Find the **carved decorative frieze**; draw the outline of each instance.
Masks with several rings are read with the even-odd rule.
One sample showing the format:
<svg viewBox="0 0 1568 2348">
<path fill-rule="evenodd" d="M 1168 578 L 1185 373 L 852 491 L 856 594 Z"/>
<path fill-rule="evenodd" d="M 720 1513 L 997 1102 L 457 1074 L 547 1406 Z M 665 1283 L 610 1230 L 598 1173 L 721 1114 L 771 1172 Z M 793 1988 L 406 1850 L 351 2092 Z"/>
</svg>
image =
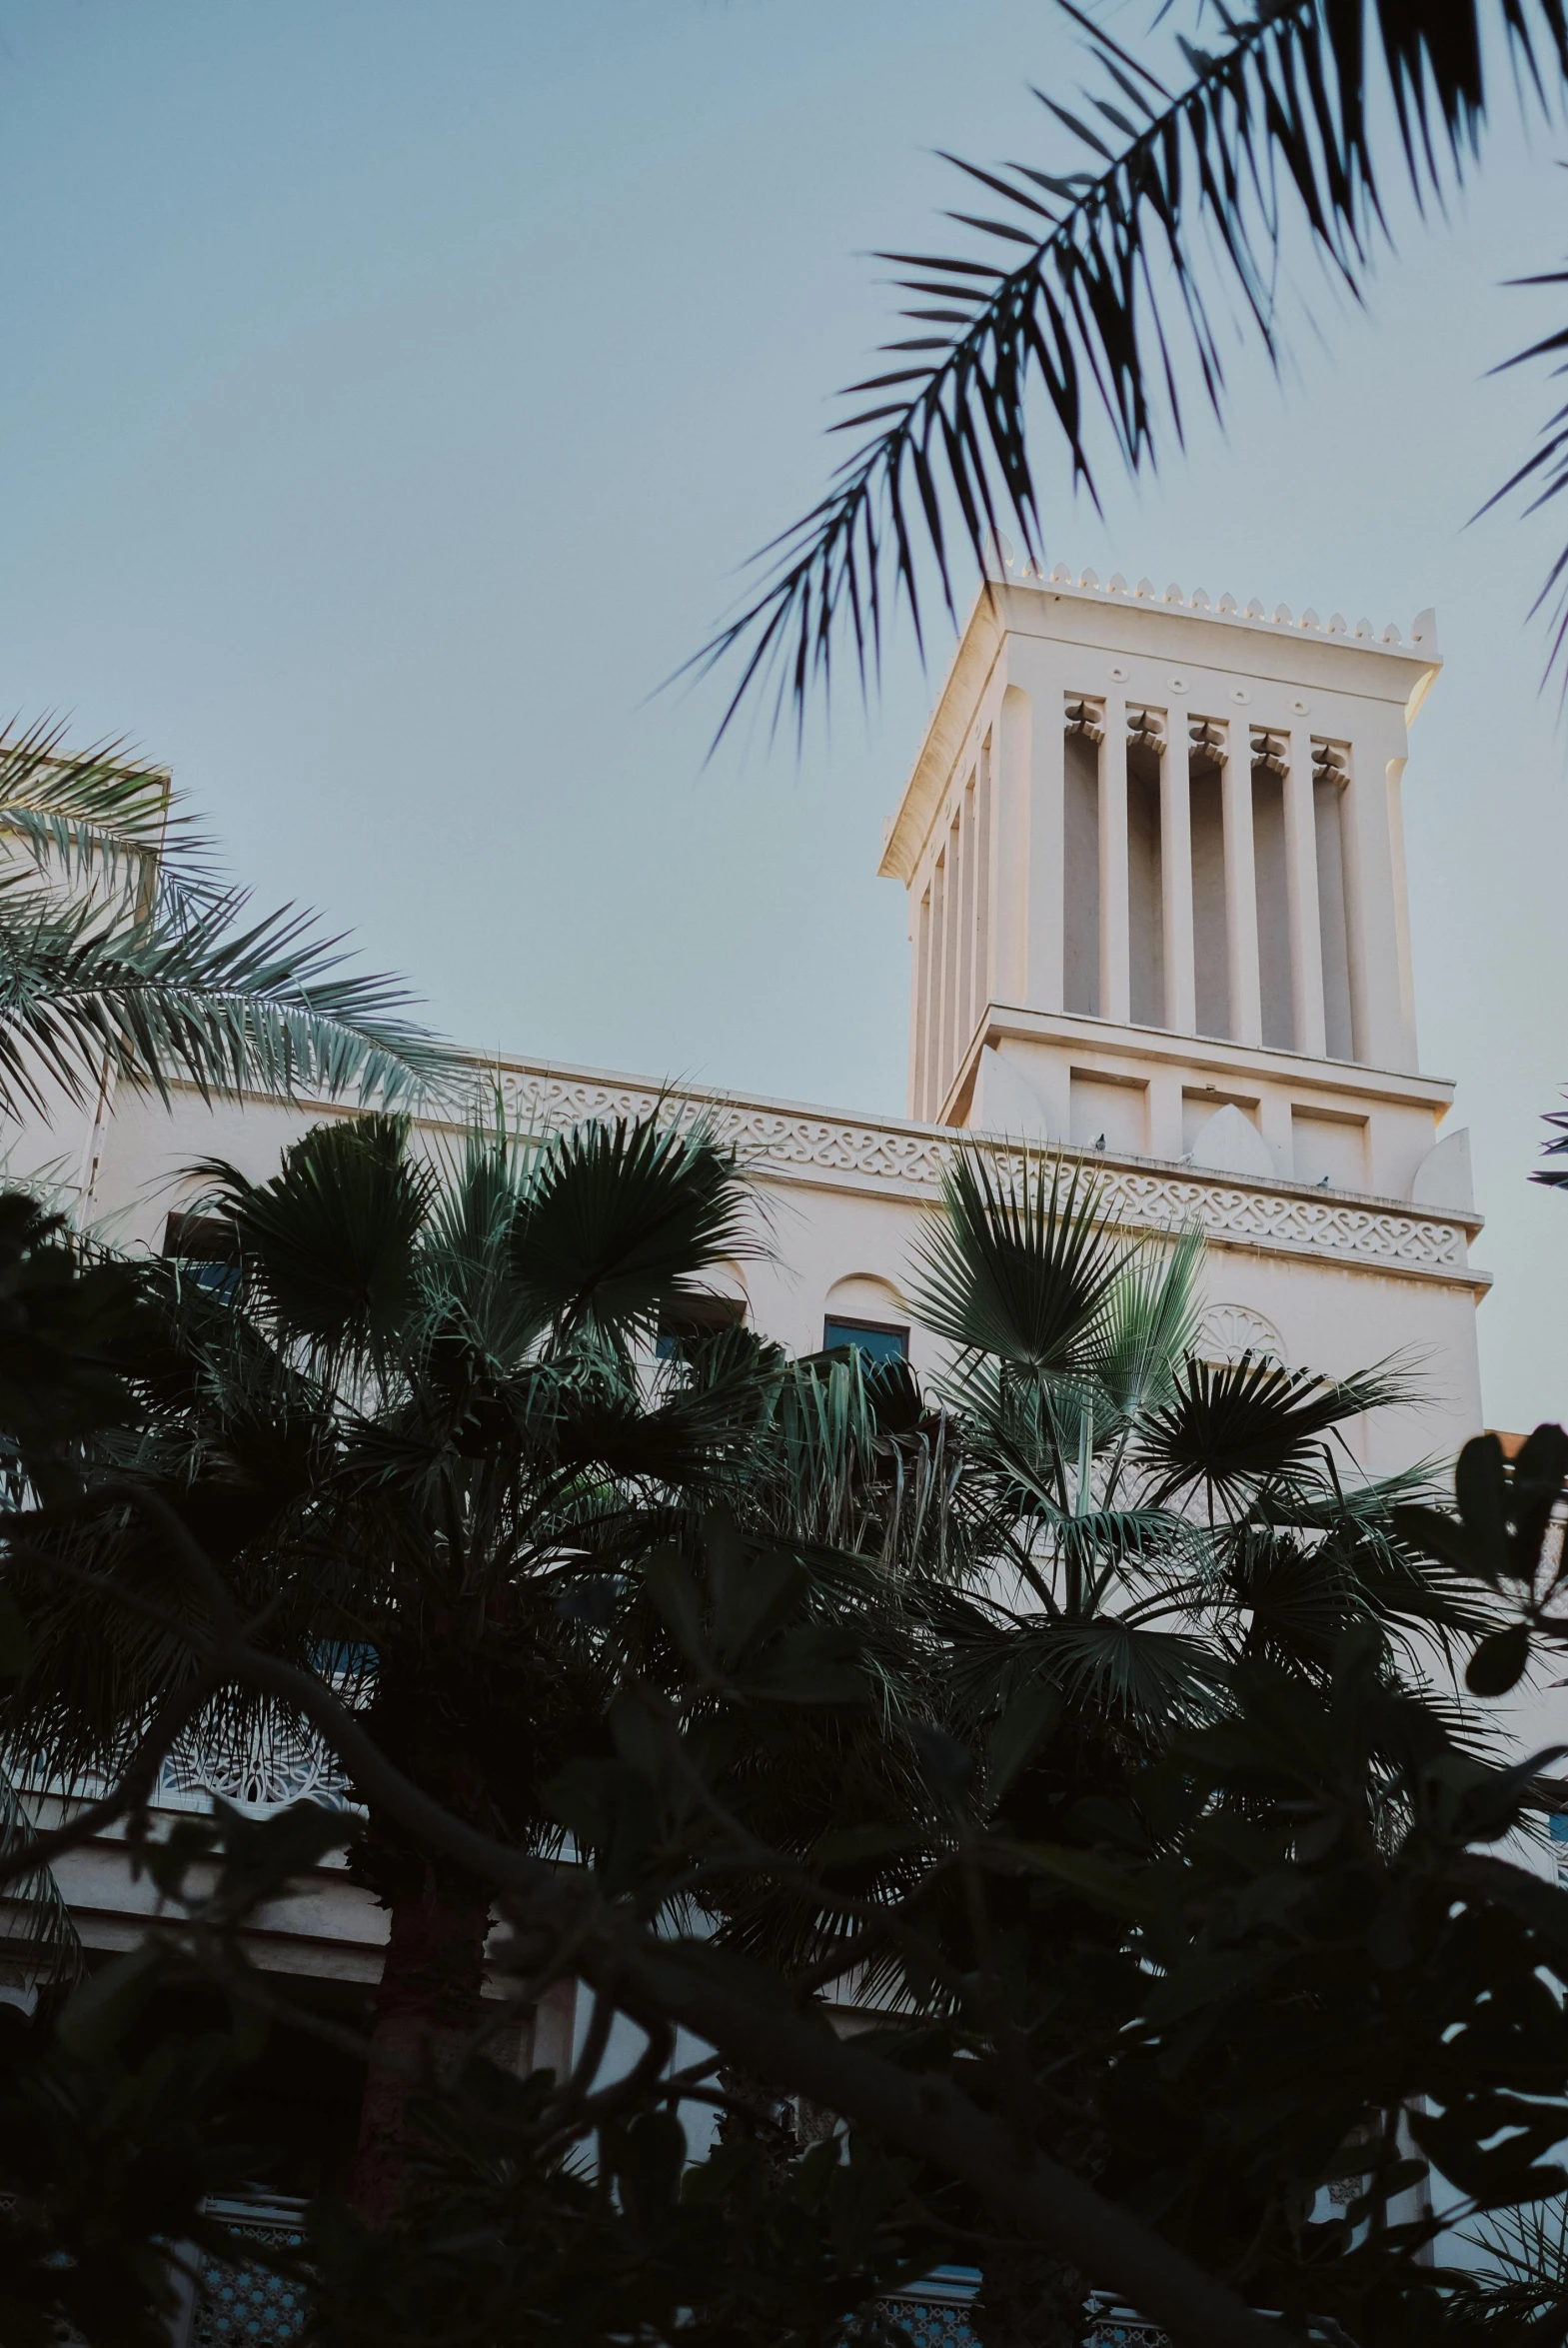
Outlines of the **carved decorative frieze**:
<svg viewBox="0 0 1568 2348">
<path fill-rule="evenodd" d="M 643 1117 L 662 1103 L 673 1117 L 705 1119 L 759 1171 L 785 1178 L 848 1177 L 894 1194 L 934 1201 L 951 1147 L 949 1136 L 927 1128 L 786 1110 L 737 1097 L 516 1065 L 497 1072 L 504 1102 L 521 1127 L 551 1130 L 593 1120 Z M 1355 1262 L 1462 1271 L 1467 1261 L 1463 1221 L 1373 1200 L 1363 1203 L 1282 1186 L 1246 1185 L 1192 1171 L 1139 1166 L 1079 1153 L 1103 1178 L 1108 1216 L 1130 1228 L 1169 1232 L 1197 1221 L 1211 1240 L 1255 1243 Z M 1006 1174 L 1020 1170 L 1021 1154 L 1003 1143 L 979 1142 Z"/>
</svg>

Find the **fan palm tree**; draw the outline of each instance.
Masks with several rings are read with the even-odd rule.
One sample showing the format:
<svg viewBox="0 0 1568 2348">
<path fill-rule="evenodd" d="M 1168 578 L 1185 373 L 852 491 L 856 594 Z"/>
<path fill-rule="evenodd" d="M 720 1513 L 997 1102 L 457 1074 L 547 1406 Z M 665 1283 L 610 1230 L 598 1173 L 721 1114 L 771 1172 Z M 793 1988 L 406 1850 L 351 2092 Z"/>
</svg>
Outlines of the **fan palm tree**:
<svg viewBox="0 0 1568 2348">
<path fill-rule="evenodd" d="M 1188 404 L 1224 413 L 1227 344 L 1238 329 L 1278 363 L 1288 325 L 1279 295 L 1299 251 L 1359 301 L 1387 242 L 1393 190 L 1401 181 L 1421 211 L 1440 209 L 1473 169 L 1501 104 L 1557 120 L 1568 83 L 1568 7 L 1558 0 L 1261 0 L 1242 8 L 1150 8 L 1172 54 L 1163 75 L 1071 0 L 1059 4 L 1086 42 L 1093 78 L 1069 107 L 1038 91 L 1057 150 L 1029 163 L 959 164 L 968 208 L 950 215 L 973 239 L 962 253 L 887 252 L 905 307 L 873 373 L 849 386 L 837 433 L 855 436 L 818 503 L 758 556 L 758 585 L 689 667 L 738 669 L 721 734 L 753 692 L 772 694 L 775 719 L 803 707 L 845 654 L 864 684 L 901 598 L 920 637 L 929 587 L 954 611 L 954 550 L 978 557 L 1001 524 L 1018 530 L 1027 560 L 1040 564 L 1047 530 L 1033 415 L 1058 434 L 1068 483 L 1093 495 L 1104 448 L 1137 475 L 1182 440 Z M 1520 490 L 1541 507 L 1568 490 L 1568 408 L 1558 407 L 1497 498 Z M 1568 548 L 1553 563 L 1536 605 L 1553 603 L 1552 659 L 1568 648 Z M 1568 334 L 1558 329 L 1508 362 L 1561 361 Z M 1562 288 L 1568 271 L 1520 282 Z"/>
<path fill-rule="evenodd" d="M 452 1079 L 451 1054 L 404 1015 L 410 997 L 394 979 L 346 973 L 340 939 L 322 935 L 313 917 L 292 908 L 258 918 L 245 894 L 223 884 L 163 773 L 124 763 L 111 749 L 66 756 L 56 729 L 38 726 L 0 735 L 0 1118 L 48 1117 L 61 1098 L 79 1107 L 103 1096 L 117 1079 L 151 1088 L 166 1100 L 174 1083 L 193 1085 L 200 1093 L 369 1094 L 391 1103 Z"/>
<path fill-rule="evenodd" d="M 202 1210 L 228 1233 L 233 1280 L 197 1282 L 173 1263 L 149 1267 L 161 1335 L 136 1365 L 142 1413 L 134 1435 L 98 1449 L 98 1469 L 150 1478 L 173 1499 L 278 1652 L 334 1677 L 361 1704 L 383 1749 L 460 1816 L 528 1846 L 555 1834 L 541 1791 L 568 1758 L 605 1746 L 602 1602 L 621 1561 L 647 1553 L 672 1515 L 724 1493 L 767 1391 L 753 1359 L 700 1379 L 654 1353 L 659 1324 L 714 1264 L 751 1246 L 746 1185 L 711 1138 L 656 1121 L 585 1129 L 549 1142 L 477 1129 L 451 1158 L 420 1156 L 406 1121 L 381 1113 L 312 1130 L 261 1184 L 212 1163 Z M 477 2021 L 490 1913 L 488 1889 L 424 1853 L 372 1807 L 355 1864 L 391 1915 L 352 2190 L 369 2219 L 389 2218 L 407 2186 L 409 2079 Z M 177 1632 L 93 1600 L 21 1565 L 14 1573 L 33 1636 L 34 1660 L 9 1709 L 8 1740 L 68 1777 L 119 1770 L 155 1706 L 192 1678 L 192 1653 Z M 135 1519 L 115 1513 L 70 1540 L 109 1581 L 183 1611 L 193 1603 L 168 1558 Z M 255 1735 L 260 1707 L 230 1689 L 207 1707 L 197 1737 Z"/>
<path fill-rule="evenodd" d="M 829 1713 L 753 1740 L 734 1758 L 724 1796 L 756 1835 L 799 1862 L 789 1883 L 755 1875 L 714 1903 L 720 1935 L 788 1969 L 809 1966 L 867 1916 L 926 1888 L 865 1978 L 868 1991 L 958 2024 L 954 1982 L 970 1981 L 982 1959 L 962 1871 L 931 1878 L 968 1807 L 1020 1847 L 1057 1842 L 1076 1806 L 1121 1795 L 1179 1731 L 1226 1712 L 1236 1664 L 1263 1661 L 1325 1688 L 1342 1632 L 1358 1620 L 1379 1625 L 1388 1677 L 1419 1689 L 1452 1635 L 1490 1621 L 1461 1579 L 1423 1561 L 1394 1531 L 1391 1511 L 1422 1485 L 1421 1471 L 1370 1480 L 1356 1474 L 1342 1438 L 1347 1422 L 1411 1394 L 1396 1364 L 1334 1381 L 1255 1357 L 1215 1365 L 1200 1358 L 1202 1239 L 1191 1231 L 1163 1244 L 1132 1241 L 1104 1223 L 1097 1185 L 1049 1159 L 1024 1160 L 1015 1177 L 999 1175 L 985 1153 L 959 1148 L 908 1288 L 911 1312 L 950 1349 L 938 1399 L 919 1398 L 904 1369 L 861 1371 L 868 1430 L 836 1480 L 865 1546 L 897 1557 L 898 1662 L 878 1732 Z M 1061 2262 L 1024 2245 L 988 2254 L 977 2328 L 988 2348 L 1076 2338 L 1086 2285 Z M 1092 2175 L 1104 2151 L 1093 2110 L 1100 2042 L 1069 2029 L 1050 2057 L 1064 2133 L 1052 2149 Z M 898 1547 L 901 1494 L 894 1448 L 917 1427 L 921 1462 L 941 1461 L 918 1539 Z M 990 1930 L 1039 1940 L 1052 1929 L 1023 1884 L 989 1887 Z M 877 1437 L 872 1401 L 878 1390 L 889 1428 Z"/>
<path fill-rule="evenodd" d="M 1335 1381 L 1254 1355 L 1218 1365 L 1200 1357 L 1202 1238 L 1194 1229 L 1165 1244 L 1129 1241 L 1103 1222 L 1096 1185 L 1047 1159 L 1025 1160 L 1015 1183 L 1000 1178 L 981 1152 L 958 1150 L 946 1179 L 946 1212 L 925 1245 L 912 1285 L 911 1309 L 953 1349 L 947 1395 L 956 1415 L 969 1492 L 989 1521 L 977 1547 L 1004 1573 L 963 1592 L 948 1618 L 964 1649 L 961 1683 L 1000 1699 L 1021 1672 L 1047 1671 L 1065 1699 L 1087 1698 L 1098 1712 L 1157 1730 L 1207 1704 L 1212 1685 L 1236 1659 L 1264 1659 L 1321 1679 L 1345 1622 L 1361 1614 L 1380 1620 L 1410 1666 L 1425 1643 L 1472 1625 L 1471 1600 L 1394 1536 L 1390 1514 L 1424 1478 L 1417 1467 L 1390 1478 L 1363 1480 L 1352 1468 L 1341 1430 L 1364 1413 L 1416 1398 L 1410 1377 L 1394 1362 Z"/>
<path fill-rule="evenodd" d="M 742 1328 L 654 1349 L 719 1262 L 758 1244 L 738 1170 L 706 1135 L 656 1121 L 541 1139 L 476 1129 L 453 1158 L 421 1154 L 405 1121 L 374 1116 L 315 1129 L 266 1183 L 208 1165 L 205 1208 L 228 1232 L 232 1278 L 215 1283 L 153 1264 L 160 1335 L 138 1359 L 139 1424 L 118 1442 L 96 1437 L 98 1470 L 149 1477 L 171 1496 L 276 1650 L 346 1686 L 386 1751 L 460 1815 L 522 1844 L 551 1845 L 573 1768 L 613 1772 L 611 1695 L 633 1675 L 682 1692 L 687 1619 L 670 1560 L 698 1552 L 753 1638 L 801 1605 L 829 1641 L 784 1643 L 761 1701 L 728 1720 L 704 1688 L 681 1695 L 719 1770 L 723 1797 L 767 1842 L 815 1866 L 824 1898 L 757 1876 L 744 1891 L 704 1892 L 721 1935 L 786 1962 L 810 1961 L 863 1901 L 903 1892 L 950 1829 L 929 1774 L 933 1752 L 986 1745 L 992 1805 L 1010 1829 L 1030 1834 L 1079 1794 L 1117 1789 L 1178 1725 L 1223 1707 L 1230 1661 L 1260 1651 L 1316 1677 L 1345 1619 L 1373 1613 L 1397 1635 L 1442 1634 L 1463 1612 L 1440 1578 L 1422 1579 L 1386 1528 L 1389 1485 L 1348 1487 L 1322 1460 L 1337 1426 L 1401 1388 L 1391 1372 L 1333 1385 L 1252 1362 L 1214 1371 L 1193 1360 L 1198 1240 L 1157 1251 L 1105 1228 L 1095 1190 L 1041 1161 L 1010 1185 L 961 1152 L 914 1287 L 916 1309 L 953 1350 L 945 1394 L 927 1399 L 902 1365 L 870 1369 L 853 1352 L 790 1362 Z M 486 1892 L 371 1812 L 356 1865 L 391 1913 L 354 2187 L 366 2215 L 391 2216 L 409 2181 L 409 2072 L 442 2060 L 478 2016 L 490 1908 Z M 82 1597 L 19 1556 L 8 1571 L 33 1632 L 34 1660 L 10 1704 L 5 1734 L 65 1775 L 118 1771 L 155 1706 L 193 1674 L 187 1643 L 160 1620 Z M 178 1611 L 194 1601 L 138 1522 L 113 1514 L 70 1540 L 99 1576 Z M 197 1731 L 210 1739 L 254 1732 L 258 1707 L 225 1689 Z M 996 1729 L 1022 1692 L 1033 1726 L 1002 1773 Z M 928 1926 L 962 1954 L 966 1925 L 938 1900 Z M 843 1623 L 854 1624 L 853 1685 L 830 1645 Z M 884 1984 L 930 1997 L 904 1966 Z M 593 1806 L 568 1821 L 594 1844 Z"/>
</svg>

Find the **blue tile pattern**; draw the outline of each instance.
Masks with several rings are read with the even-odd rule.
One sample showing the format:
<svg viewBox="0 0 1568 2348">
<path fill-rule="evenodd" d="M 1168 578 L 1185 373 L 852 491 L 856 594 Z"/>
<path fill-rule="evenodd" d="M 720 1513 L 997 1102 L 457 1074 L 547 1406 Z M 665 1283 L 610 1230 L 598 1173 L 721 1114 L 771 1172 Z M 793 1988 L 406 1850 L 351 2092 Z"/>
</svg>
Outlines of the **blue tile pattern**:
<svg viewBox="0 0 1568 2348">
<path fill-rule="evenodd" d="M 204 2255 L 200 2261 L 197 2297 L 190 2337 L 191 2348 L 281 2348 L 302 2336 L 308 2311 L 301 2285 L 254 2265 L 229 2265 Z M 303 2235 L 284 2226 L 247 2225 L 236 2229 L 276 2247 L 299 2248 Z"/>
</svg>

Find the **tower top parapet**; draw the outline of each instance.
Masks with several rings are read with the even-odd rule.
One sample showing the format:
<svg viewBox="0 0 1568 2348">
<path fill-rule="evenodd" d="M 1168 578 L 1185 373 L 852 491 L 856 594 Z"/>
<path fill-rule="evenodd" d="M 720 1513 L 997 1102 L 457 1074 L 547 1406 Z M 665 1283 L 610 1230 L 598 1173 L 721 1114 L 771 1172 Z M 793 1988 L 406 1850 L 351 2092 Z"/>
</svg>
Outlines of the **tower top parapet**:
<svg viewBox="0 0 1568 2348">
<path fill-rule="evenodd" d="M 1160 593 L 1146 576 L 1130 587 L 1122 574 L 1115 571 L 1103 584 L 1091 568 L 1075 575 L 1059 561 L 1048 574 L 1012 555 L 1004 539 L 988 551 L 986 578 L 1001 583 L 1048 589 L 1059 595 L 1084 596 L 1099 600 L 1124 599 L 1129 603 L 1193 612 L 1222 625 L 1319 635 L 1362 647 L 1399 651 L 1407 646 L 1398 624 L 1389 621 L 1380 631 L 1364 616 L 1352 625 L 1336 610 L 1323 622 L 1309 606 L 1298 617 L 1282 602 L 1270 610 L 1255 596 L 1243 603 L 1227 589 L 1212 601 L 1201 585 L 1188 592 L 1172 583 Z M 1430 607 L 1415 615 L 1408 636 L 1408 655 L 1428 663 L 1438 659 L 1436 611 Z"/>
<path fill-rule="evenodd" d="M 919 854 L 1001 647 L 1010 640 L 1043 640 L 1091 654 L 1130 656 L 1141 672 L 1133 692 L 1164 706 L 1217 693 L 1226 707 L 1251 705 L 1257 721 L 1288 727 L 1323 695 L 1340 704 L 1387 705 L 1401 730 L 1410 726 L 1442 667 L 1434 609 L 1416 614 L 1407 640 L 1392 622 L 1377 634 L 1365 619 L 1350 629 L 1337 611 L 1323 624 L 1309 608 L 1296 620 L 1282 603 L 1269 615 L 1256 597 L 1242 610 L 1228 593 L 1212 605 L 1201 586 L 1187 593 L 1172 584 L 1160 596 L 1146 577 L 1129 590 L 1118 573 L 1102 586 L 1087 569 L 1074 580 L 1061 563 L 1047 577 L 1009 557 L 1002 541 L 1002 556 L 991 555 L 896 810 L 884 827 L 880 874 L 906 881 Z M 1122 673 L 1111 671 L 1108 684 L 1127 682 Z M 1343 707 L 1335 733 L 1350 723 Z"/>
<path fill-rule="evenodd" d="M 1409 724 L 1441 668 L 1432 611 L 1403 632 L 1207 594 L 1017 567 L 1001 545 L 979 590 L 881 854 L 881 871 L 907 888 L 913 953 L 909 1111 L 937 1125 L 1097 1146 L 1402 1196 L 1429 1155 L 1449 1088 L 1419 1075 L 1400 806 Z"/>
</svg>

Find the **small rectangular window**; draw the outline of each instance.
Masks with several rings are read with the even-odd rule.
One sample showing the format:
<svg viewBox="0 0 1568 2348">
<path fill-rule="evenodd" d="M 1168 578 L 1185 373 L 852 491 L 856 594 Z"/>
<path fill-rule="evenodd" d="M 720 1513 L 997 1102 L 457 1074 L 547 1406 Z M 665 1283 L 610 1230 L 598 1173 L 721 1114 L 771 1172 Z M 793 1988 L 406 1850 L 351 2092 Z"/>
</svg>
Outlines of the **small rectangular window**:
<svg viewBox="0 0 1568 2348">
<path fill-rule="evenodd" d="M 241 1275 L 236 1234 L 232 1225 L 222 1218 L 173 1211 L 166 1218 L 162 1255 L 178 1262 L 183 1278 L 228 1303 L 238 1292 Z"/>
<path fill-rule="evenodd" d="M 872 1362 L 907 1359 L 909 1336 L 908 1326 L 828 1315 L 823 1321 L 823 1351 L 852 1345 Z"/>
<path fill-rule="evenodd" d="M 660 1359 L 686 1358 L 694 1345 L 745 1322 L 745 1304 L 737 1299 L 701 1294 L 672 1299 L 661 1312 L 656 1352 Z"/>
</svg>

